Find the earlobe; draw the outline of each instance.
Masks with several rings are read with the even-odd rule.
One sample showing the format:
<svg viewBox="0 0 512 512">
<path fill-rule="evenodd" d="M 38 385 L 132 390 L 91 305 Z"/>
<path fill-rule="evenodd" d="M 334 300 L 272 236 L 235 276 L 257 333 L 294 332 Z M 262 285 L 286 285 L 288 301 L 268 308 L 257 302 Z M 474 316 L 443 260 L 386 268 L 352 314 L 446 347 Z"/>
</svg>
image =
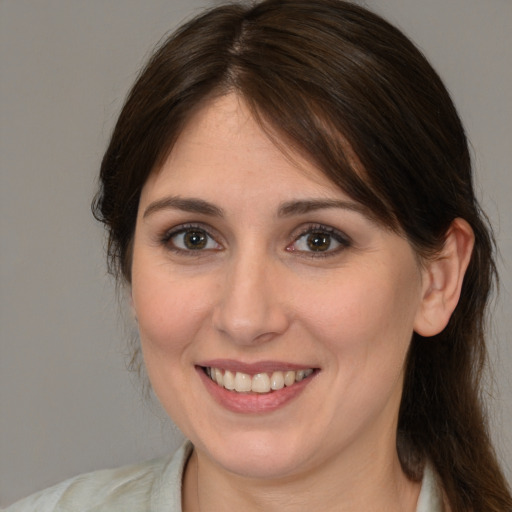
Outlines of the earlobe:
<svg viewBox="0 0 512 512">
<path fill-rule="evenodd" d="M 419 334 L 426 337 L 433 336 L 441 332 L 446 326 L 459 300 L 464 276 L 470 261 L 474 243 L 474 234 L 470 225 L 464 219 L 458 218 L 452 222 L 446 234 L 444 246 L 438 255 L 431 260 L 426 262 L 423 274 L 423 281 L 422 300 L 415 319 L 414 330 Z"/>
</svg>

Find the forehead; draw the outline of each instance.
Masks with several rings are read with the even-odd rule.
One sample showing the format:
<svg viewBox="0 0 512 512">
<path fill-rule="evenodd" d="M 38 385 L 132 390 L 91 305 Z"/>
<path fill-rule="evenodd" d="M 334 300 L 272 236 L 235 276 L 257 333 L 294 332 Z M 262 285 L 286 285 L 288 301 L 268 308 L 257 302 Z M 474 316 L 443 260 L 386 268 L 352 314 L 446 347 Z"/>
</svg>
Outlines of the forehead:
<svg viewBox="0 0 512 512">
<path fill-rule="evenodd" d="M 232 194 L 259 194 L 270 189 L 281 189 L 289 194 L 314 193 L 325 198 L 331 195 L 338 197 L 343 193 L 317 166 L 295 149 L 292 144 L 259 122 L 241 97 L 235 94 L 228 94 L 208 101 L 191 116 L 162 165 L 150 175 L 143 190 L 141 201 L 149 195 L 155 195 L 166 188 L 171 189 L 176 187 L 188 193 L 211 193 L 213 188 L 230 189 Z"/>
</svg>

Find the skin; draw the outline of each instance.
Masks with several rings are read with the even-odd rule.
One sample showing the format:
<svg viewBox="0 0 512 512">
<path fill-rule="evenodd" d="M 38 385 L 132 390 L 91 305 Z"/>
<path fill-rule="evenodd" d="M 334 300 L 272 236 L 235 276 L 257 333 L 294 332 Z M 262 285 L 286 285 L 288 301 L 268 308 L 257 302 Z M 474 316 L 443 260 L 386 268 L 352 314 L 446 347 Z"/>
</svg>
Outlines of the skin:
<svg viewBox="0 0 512 512">
<path fill-rule="evenodd" d="M 397 417 L 401 397 L 405 358 L 414 329 L 425 324 L 425 305 L 435 284 L 405 239 L 370 220 L 363 209 L 330 182 L 317 168 L 297 155 L 288 159 L 267 137 L 238 96 L 231 94 L 206 103 L 190 120 L 161 169 L 152 173 L 142 191 L 133 247 L 132 300 L 139 327 L 143 354 L 152 386 L 166 411 L 196 447 L 185 472 L 183 510 L 315 510 L 414 511 L 420 485 L 409 481 L 401 471 L 395 447 Z M 226 409 L 211 397 L 196 367 L 203 361 L 220 358 L 248 363 L 279 360 L 318 370 L 299 395 L 275 410 L 258 414 L 237 413 Z M 283 204 L 312 200 L 345 202 L 344 206 L 280 214 Z M 171 197 L 201 199 L 221 212 L 191 212 L 162 201 Z M 183 224 L 207 234 L 207 247 L 188 251 L 183 244 Z M 307 231 L 315 228 L 332 237 L 327 251 L 312 251 L 307 243 Z M 332 230 L 342 234 L 341 243 L 335 240 Z"/>
</svg>

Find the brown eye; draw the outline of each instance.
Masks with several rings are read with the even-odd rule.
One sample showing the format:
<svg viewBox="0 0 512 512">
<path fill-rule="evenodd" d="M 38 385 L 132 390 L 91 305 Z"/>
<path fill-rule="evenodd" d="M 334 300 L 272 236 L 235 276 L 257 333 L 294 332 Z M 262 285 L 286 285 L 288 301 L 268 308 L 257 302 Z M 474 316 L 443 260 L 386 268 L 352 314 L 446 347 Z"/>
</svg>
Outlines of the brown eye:
<svg viewBox="0 0 512 512">
<path fill-rule="evenodd" d="M 205 233 L 200 231 L 194 230 L 188 230 L 183 235 L 183 240 L 184 244 L 188 249 L 193 250 L 197 250 L 204 249 L 207 245 L 208 239 Z"/>
<path fill-rule="evenodd" d="M 168 248 L 183 252 L 210 250 L 220 250 L 221 246 L 208 234 L 208 232 L 198 227 L 185 227 L 167 235 L 163 241 Z"/>
<path fill-rule="evenodd" d="M 330 248 L 331 244 L 331 237 L 328 233 L 314 232 L 307 235 L 306 241 L 308 248 L 312 251 L 326 251 Z"/>
<path fill-rule="evenodd" d="M 295 251 L 307 255 L 314 256 L 315 254 L 319 256 L 324 255 L 335 255 L 340 251 L 351 246 L 351 242 L 349 238 L 341 232 L 331 227 L 313 226 L 310 229 L 304 232 L 294 240 L 296 241 L 286 249 L 289 251 Z"/>
</svg>

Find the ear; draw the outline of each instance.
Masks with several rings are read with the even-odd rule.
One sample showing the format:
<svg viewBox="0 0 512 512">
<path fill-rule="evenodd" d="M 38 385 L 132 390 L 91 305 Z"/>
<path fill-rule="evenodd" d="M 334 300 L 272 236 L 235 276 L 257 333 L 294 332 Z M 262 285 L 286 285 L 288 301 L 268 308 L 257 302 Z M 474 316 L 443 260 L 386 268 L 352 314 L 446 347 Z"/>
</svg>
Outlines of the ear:
<svg viewBox="0 0 512 512">
<path fill-rule="evenodd" d="M 415 317 L 414 330 L 419 334 L 426 337 L 433 336 L 441 332 L 446 326 L 459 300 L 464 276 L 469 264 L 474 244 L 474 234 L 470 225 L 464 219 L 458 218 L 452 222 L 446 234 L 442 251 L 434 258 L 426 262 L 423 274 L 422 301 Z"/>
</svg>

